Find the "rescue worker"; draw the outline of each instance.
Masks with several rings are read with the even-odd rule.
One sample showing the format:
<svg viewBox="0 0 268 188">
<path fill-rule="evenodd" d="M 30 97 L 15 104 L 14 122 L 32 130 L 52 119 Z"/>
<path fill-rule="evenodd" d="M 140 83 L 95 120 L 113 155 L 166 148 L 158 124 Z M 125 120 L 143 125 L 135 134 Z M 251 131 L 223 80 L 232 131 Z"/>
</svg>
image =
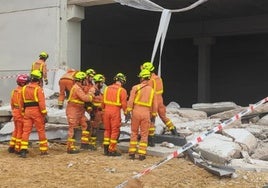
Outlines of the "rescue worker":
<svg viewBox="0 0 268 188">
<path fill-rule="evenodd" d="M 66 73 L 60 78 L 59 83 L 59 87 L 60 91 L 59 92 L 58 103 L 58 107 L 59 109 L 63 109 L 64 99 L 69 97 L 69 94 L 71 89 L 74 84 L 74 76 L 77 71 L 74 69 L 68 69 Z"/>
<path fill-rule="evenodd" d="M 114 83 L 106 87 L 105 87 L 103 96 L 104 110 L 103 118 L 104 128 L 104 138 L 103 142 L 104 150 L 104 155 L 111 156 L 119 156 L 122 154 L 117 151 L 117 144 L 120 133 L 121 121 L 121 109 L 123 110 L 126 115 L 127 103 L 127 90 L 122 87 L 126 82 L 126 77 L 123 73 L 118 73 L 114 78 Z"/>
<path fill-rule="evenodd" d="M 22 98 L 21 97 L 21 93 L 22 87 L 29 83 L 30 78 L 29 77 L 28 75 L 24 74 L 20 75 L 19 74 L 16 80 L 17 86 L 17 87 L 11 91 L 11 98 L 10 102 L 12 113 L 14 124 L 14 129 L 11 136 L 11 141 L 10 139 L 8 151 L 10 153 L 15 153 L 19 154 L 20 152 L 21 143 L 21 139 L 23 128 L 23 118 L 22 109 L 20 105 L 21 103 Z"/>
<path fill-rule="evenodd" d="M 96 73 L 93 69 L 87 69 L 86 72 L 86 85 L 84 86 L 84 90 L 87 94 L 90 90 L 94 85 L 94 83 L 93 78 Z M 85 105 L 86 110 L 89 114 L 91 110 L 92 112 L 92 103 L 88 102 L 86 102 Z M 91 93 L 94 94 L 94 93 L 95 92 Z"/>
<path fill-rule="evenodd" d="M 155 118 L 157 113 L 157 101 L 155 92 L 153 88 L 149 85 L 149 81 L 152 74 L 147 69 L 143 69 L 139 74 L 140 79 L 140 83 L 132 87 L 127 105 L 127 112 L 132 114 L 131 121 L 131 135 L 129 147 L 129 153 L 130 159 L 135 159 L 135 153 L 137 152 L 139 156 L 139 160 L 144 160 L 146 157 L 148 141 L 149 128 L 151 124 L 151 117 Z M 140 140 L 137 139 L 140 132 Z"/>
<path fill-rule="evenodd" d="M 153 72 L 155 68 L 151 62 L 146 62 L 141 66 L 141 70 L 143 70 L 145 69 L 151 72 L 151 77 L 149 82 L 147 83 L 155 90 L 157 101 L 157 112 L 160 118 L 164 124 L 165 124 L 169 131 L 171 131 L 172 135 L 178 136 L 178 134 L 176 128 L 173 123 L 166 115 L 166 107 L 163 102 L 163 96 L 162 98 L 163 90 L 163 85 L 162 78 L 157 75 Z M 155 145 L 154 141 L 155 127 L 154 122 L 152 122 L 149 132 L 149 146 L 153 146 Z"/>
<path fill-rule="evenodd" d="M 79 153 L 79 151 L 75 146 L 75 144 L 79 130 L 82 130 L 81 141 L 81 149 L 83 149 L 88 148 L 89 140 L 89 132 L 87 129 L 87 119 L 85 115 L 85 102 L 92 102 L 93 98 L 93 95 L 89 93 L 85 93 L 83 89 L 85 88 L 83 88 L 86 84 L 86 73 L 80 71 L 76 73 L 74 77 L 75 83 L 71 89 L 69 97 L 67 101 L 66 114 L 69 126 L 68 132 L 67 149 L 67 153 L 70 154 L 74 154 Z"/>
<path fill-rule="evenodd" d="M 42 88 L 40 85 L 42 77 L 42 73 L 38 70 L 33 70 L 30 75 L 31 79 L 30 83 L 24 86 L 23 86 L 21 94 L 22 96 L 21 104 L 22 108 L 22 112 L 24 113 L 23 126 L 23 131 L 21 141 L 21 149 L 20 156 L 24 158 L 25 158 L 27 153 L 28 153 L 29 137 L 32 130 L 33 126 L 34 125 L 38 133 L 39 139 L 39 149 L 41 153 L 41 155 L 47 155 L 48 147 L 48 142 L 46 137 L 45 128 L 45 124 L 47 120 L 47 113 L 45 101 L 45 96 Z"/>
<path fill-rule="evenodd" d="M 40 81 L 40 86 L 43 87 L 43 80 L 47 86 L 48 84 L 47 69 L 46 60 L 48 59 L 49 55 L 45 52 L 41 52 L 39 55 L 39 59 L 36 61 L 32 63 L 32 66 L 31 71 L 35 70 L 39 70 L 41 73 L 42 79 Z"/>
<path fill-rule="evenodd" d="M 93 78 L 96 74 L 95 70 L 90 68 L 86 70 L 86 76 L 87 74 L 86 81 L 87 83 L 85 89 L 87 90 L 88 88 L 88 90 L 95 85 L 94 84 Z"/>
<path fill-rule="evenodd" d="M 103 95 L 101 91 L 105 81 L 105 77 L 101 74 L 95 74 L 93 78 L 94 83 L 95 83 L 93 87 L 90 88 L 90 92 L 94 94 L 90 112 L 89 111 L 90 116 L 90 120 L 89 127 L 88 127 L 90 132 L 89 145 L 89 149 L 93 150 L 97 150 L 96 139 L 97 141 L 97 131 L 100 126 L 100 125 L 102 122 L 102 117 L 103 113 L 102 111 L 103 105 L 102 107 L 103 101 Z"/>
</svg>

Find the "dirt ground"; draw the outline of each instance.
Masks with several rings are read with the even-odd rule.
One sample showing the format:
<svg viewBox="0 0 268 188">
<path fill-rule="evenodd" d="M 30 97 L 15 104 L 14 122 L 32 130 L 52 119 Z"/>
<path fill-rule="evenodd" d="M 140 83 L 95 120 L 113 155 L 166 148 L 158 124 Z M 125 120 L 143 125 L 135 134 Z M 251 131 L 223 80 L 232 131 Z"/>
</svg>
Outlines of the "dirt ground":
<svg viewBox="0 0 268 188">
<path fill-rule="evenodd" d="M 237 178 L 232 178 L 228 177 L 220 178 L 195 165 L 185 158 L 178 158 L 172 159 L 148 173 L 135 180 L 132 177 L 155 164 L 163 159 L 159 157 L 147 156 L 146 160 L 142 161 L 128 159 L 128 154 L 124 153 L 121 157 L 108 157 L 103 155 L 103 151 L 100 146 L 97 151 L 82 151 L 81 153 L 73 155 L 67 154 L 65 150 L 65 144 L 50 143 L 49 155 L 40 157 L 38 147 L 34 142 L 30 149 L 27 158 L 21 158 L 14 154 L 7 153 L 7 144 L 3 142 L 0 146 L 0 179 L 1 187 L 15 187 L 40 188 L 44 187 L 55 188 L 62 187 L 69 188 L 73 187 L 86 188 L 92 187 L 97 188 L 113 188 L 125 181 L 128 180 L 127 188 L 166 188 L 177 187 L 184 188 L 193 187 L 220 188 L 224 187 L 245 188 L 259 188 L 268 187 L 268 172 L 260 172 L 236 171 Z"/>
</svg>

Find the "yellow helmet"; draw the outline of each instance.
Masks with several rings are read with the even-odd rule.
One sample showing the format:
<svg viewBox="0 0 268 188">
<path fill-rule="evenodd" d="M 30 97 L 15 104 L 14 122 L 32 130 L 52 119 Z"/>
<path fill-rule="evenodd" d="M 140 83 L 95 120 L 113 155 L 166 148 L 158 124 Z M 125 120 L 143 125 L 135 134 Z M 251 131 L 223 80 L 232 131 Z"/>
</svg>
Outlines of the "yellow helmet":
<svg viewBox="0 0 268 188">
<path fill-rule="evenodd" d="M 94 69 L 87 69 L 86 72 L 87 75 L 93 77 L 96 73 Z"/>
<path fill-rule="evenodd" d="M 151 72 L 149 70 L 145 69 L 141 70 L 141 71 L 138 76 L 138 77 L 142 78 L 146 78 L 150 79 L 151 75 Z"/>
<path fill-rule="evenodd" d="M 81 71 L 80 71 L 76 73 L 74 77 L 75 80 L 77 81 L 81 81 L 85 79 L 86 77 L 86 73 L 85 73 Z"/>
<path fill-rule="evenodd" d="M 114 81 L 119 81 L 123 84 L 127 83 L 126 82 L 126 77 L 123 73 L 119 73 L 115 75 L 117 76 L 114 77 Z"/>
<path fill-rule="evenodd" d="M 41 58 L 46 59 L 50 56 L 45 52 L 44 51 L 40 53 L 39 58 Z"/>
<path fill-rule="evenodd" d="M 31 73 L 31 78 L 41 79 L 42 77 L 42 72 L 41 74 L 40 70 L 33 70 Z"/>
<path fill-rule="evenodd" d="M 101 74 L 96 74 L 93 78 L 93 79 L 95 83 L 98 82 L 105 82 L 105 77 Z"/>
<path fill-rule="evenodd" d="M 155 68 L 151 62 L 145 62 L 145 64 L 144 62 L 142 66 L 141 64 L 141 70 L 145 69 L 151 72 L 155 69 Z"/>
</svg>

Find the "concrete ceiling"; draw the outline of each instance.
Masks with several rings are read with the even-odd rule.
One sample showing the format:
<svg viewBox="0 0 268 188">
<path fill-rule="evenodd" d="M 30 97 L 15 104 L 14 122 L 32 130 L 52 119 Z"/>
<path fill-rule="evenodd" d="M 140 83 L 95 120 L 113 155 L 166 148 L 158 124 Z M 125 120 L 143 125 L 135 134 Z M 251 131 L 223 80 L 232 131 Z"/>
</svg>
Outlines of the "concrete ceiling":
<svg viewBox="0 0 268 188">
<path fill-rule="evenodd" d="M 268 0 L 208 0 L 208 1 L 194 9 L 186 12 L 178 13 L 173 13 L 172 15 L 167 38 L 180 38 L 202 36 L 213 36 L 232 35 L 244 33 L 253 33 L 268 32 Z M 141 10 L 115 3 L 111 0 L 69 0 L 69 4 L 75 4 L 86 7 L 86 12 L 84 24 L 91 28 L 90 33 L 93 38 L 101 37 L 103 42 L 116 39 L 123 41 L 136 40 L 154 40 L 160 19 L 161 13 Z M 198 0 L 152 0 L 157 4 L 168 9 L 177 9 L 189 6 L 191 4 Z"/>
</svg>

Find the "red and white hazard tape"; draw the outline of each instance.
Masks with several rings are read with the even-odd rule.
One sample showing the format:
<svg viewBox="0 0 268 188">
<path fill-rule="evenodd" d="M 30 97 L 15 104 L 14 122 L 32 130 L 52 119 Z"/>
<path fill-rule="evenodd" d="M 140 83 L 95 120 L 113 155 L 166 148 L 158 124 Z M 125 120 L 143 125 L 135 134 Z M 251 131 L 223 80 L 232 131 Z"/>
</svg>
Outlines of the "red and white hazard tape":
<svg viewBox="0 0 268 188">
<path fill-rule="evenodd" d="M 239 119 L 243 116 L 251 112 L 256 108 L 261 105 L 267 102 L 268 100 L 268 96 L 260 101 L 252 105 L 248 105 L 250 106 L 246 109 L 237 114 L 231 118 L 227 120 L 215 127 L 211 130 L 207 131 L 201 135 L 195 138 L 194 140 L 190 141 L 180 148 L 172 153 L 162 160 L 150 167 L 146 169 L 132 177 L 133 179 L 138 178 L 139 178 L 144 175 L 149 173 L 150 172 L 154 169 L 158 167 L 173 158 L 179 157 L 177 156 L 187 150 L 196 145 L 210 135 L 215 133 L 222 129 L 226 126 L 229 125 L 235 121 Z M 122 188 L 127 185 L 128 181 L 129 180 L 127 180 L 116 186 L 116 188 Z"/>
<path fill-rule="evenodd" d="M 12 75 L 4 76 L 0 76 L 0 80 L 5 79 L 17 78 L 17 76 L 22 74 L 26 74 L 30 72 L 30 70 L 27 72 L 24 71 L 19 73 L 20 74 Z M 46 71 L 51 72 L 49 71 L 54 72 L 55 72 L 59 69 L 49 69 Z"/>
</svg>

